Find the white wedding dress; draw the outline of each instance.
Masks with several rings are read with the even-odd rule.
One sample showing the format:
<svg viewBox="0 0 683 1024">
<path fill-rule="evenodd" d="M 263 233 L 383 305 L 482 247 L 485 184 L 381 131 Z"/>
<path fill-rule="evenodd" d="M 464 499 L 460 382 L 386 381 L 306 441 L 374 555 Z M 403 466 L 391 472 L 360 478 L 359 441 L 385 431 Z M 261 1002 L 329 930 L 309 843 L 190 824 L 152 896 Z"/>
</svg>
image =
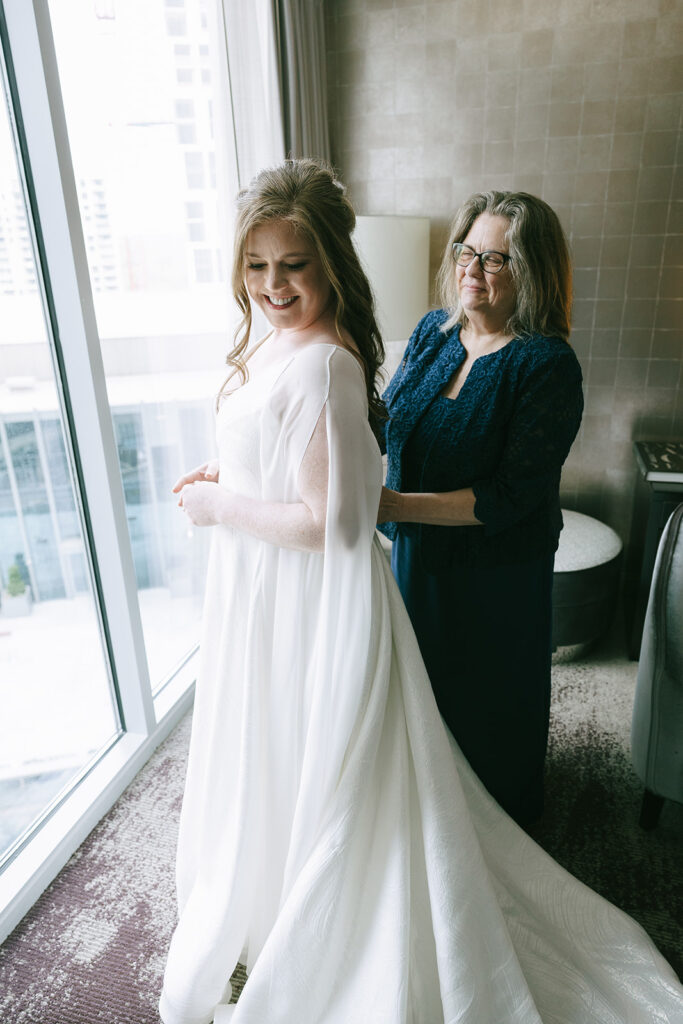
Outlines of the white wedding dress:
<svg viewBox="0 0 683 1024">
<path fill-rule="evenodd" d="M 331 344 L 312 344 L 262 372 L 223 401 L 217 420 L 221 483 L 232 491 L 267 501 L 297 502 L 297 473 L 320 415 L 324 415 L 329 459 L 325 554 L 279 548 L 223 526 L 214 527 L 187 782 L 181 821 L 178 860 L 179 924 L 171 942 L 160 1009 L 165 1024 L 206 1024 L 230 1019 L 235 1024 L 678 1024 L 683 1021 L 683 988 L 640 926 L 561 869 L 501 810 L 479 783 L 440 719 L 410 623 L 374 530 L 382 473 L 380 453 L 368 425 L 364 377 L 354 356 Z M 250 974 L 236 1006 L 228 1008 L 229 977 L 240 959 Z"/>
</svg>

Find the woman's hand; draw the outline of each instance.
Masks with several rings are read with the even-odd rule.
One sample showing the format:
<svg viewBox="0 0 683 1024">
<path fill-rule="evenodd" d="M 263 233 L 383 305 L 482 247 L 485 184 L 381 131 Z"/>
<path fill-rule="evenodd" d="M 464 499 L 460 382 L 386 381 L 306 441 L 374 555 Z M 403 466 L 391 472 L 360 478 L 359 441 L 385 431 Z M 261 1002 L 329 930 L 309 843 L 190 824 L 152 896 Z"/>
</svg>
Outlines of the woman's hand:
<svg viewBox="0 0 683 1024">
<path fill-rule="evenodd" d="M 200 481 L 207 481 L 213 483 L 217 483 L 219 474 L 219 464 L 217 459 L 213 459 L 195 468 L 179 478 L 172 488 L 173 493 L 177 493 L 181 491 L 184 486 Z"/>
<path fill-rule="evenodd" d="M 183 509 L 194 526 L 213 526 L 226 522 L 226 505 L 229 499 L 226 491 L 215 482 L 210 482 L 206 480 L 197 480 L 185 484 L 182 488 L 178 505 Z"/>
<path fill-rule="evenodd" d="M 473 488 L 465 488 L 450 492 L 428 493 L 419 492 L 413 493 L 392 491 L 383 486 L 378 511 L 377 522 L 404 522 L 443 526 L 482 525 L 481 521 L 474 515 L 476 500 Z"/>
<path fill-rule="evenodd" d="M 401 521 L 400 514 L 401 501 L 402 497 L 401 493 L 389 489 L 383 486 L 381 494 L 377 518 L 377 523 L 390 522 L 396 522 Z"/>
</svg>

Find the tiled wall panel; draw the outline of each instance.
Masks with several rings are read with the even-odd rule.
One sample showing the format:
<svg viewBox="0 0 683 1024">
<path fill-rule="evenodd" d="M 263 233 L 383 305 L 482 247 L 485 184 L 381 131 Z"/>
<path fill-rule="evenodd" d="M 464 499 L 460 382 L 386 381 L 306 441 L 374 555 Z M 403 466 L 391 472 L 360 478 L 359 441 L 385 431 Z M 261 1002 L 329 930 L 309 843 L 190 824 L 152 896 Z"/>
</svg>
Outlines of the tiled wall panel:
<svg viewBox="0 0 683 1024">
<path fill-rule="evenodd" d="M 675 0 L 448 0 L 428 3 L 396 0 L 327 0 L 329 95 L 333 157 L 360 214 L 424 214 L 432 219 L 431 264 L 437 269 L 452 213 L 468 194 L 485 188 L 522 189 L 538 194 L 555 207 L 569 237 L 575 262 L 574 346 L 585 372 L 586 409 L 583 427 L 563 474 L 563 503 L 611 523 L 628 542 L 636 477 L 630 442 L 638 438 L 683 438 L 683 176 L 681 170 L 683 7 Z"/>
</svg>

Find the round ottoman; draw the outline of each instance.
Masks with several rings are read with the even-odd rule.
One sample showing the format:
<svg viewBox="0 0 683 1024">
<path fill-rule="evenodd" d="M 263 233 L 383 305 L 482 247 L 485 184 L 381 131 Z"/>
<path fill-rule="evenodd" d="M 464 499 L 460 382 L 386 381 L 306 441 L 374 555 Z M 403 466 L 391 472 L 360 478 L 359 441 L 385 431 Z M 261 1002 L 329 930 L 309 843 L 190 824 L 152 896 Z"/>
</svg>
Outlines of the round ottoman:
<svg viewBox="0 0 683 1024">
<path fill-rule="evenodd" d="M 589 516 L 577 512 L 562 510 L 564 524 L 555 558 L 553 582 L 553 619 L 552 636 L 553 648 L 584 645 L 598 639 L 609 626 L 616 602 L 622 547 L 621 539 L 612 528 Z"/>
</svg>

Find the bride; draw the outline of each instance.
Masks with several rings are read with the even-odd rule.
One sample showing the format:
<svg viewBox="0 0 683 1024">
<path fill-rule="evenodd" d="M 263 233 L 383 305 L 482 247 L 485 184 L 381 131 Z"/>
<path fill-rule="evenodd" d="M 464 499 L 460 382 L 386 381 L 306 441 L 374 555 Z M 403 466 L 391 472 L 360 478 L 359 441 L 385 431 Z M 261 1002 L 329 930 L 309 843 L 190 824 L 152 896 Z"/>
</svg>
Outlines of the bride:
<svg viewBox="0 0 683 1024">
<path fill-rule="evenodd" d="M 238 197 L 233 287 L 244 318 L 217 410 L 218 462 L 200 467 L 178 480 L 179 503 L 194 525 L 213 527 L 188 775 L 181 819 L 177 869 L 179 920 L 170 948 L 159 1009 L 165 1024 L 377 1024 L 631 1024 L 683 1022 L 683 988 L 641 927 L 559 867 L 500 809 L 479 782 L 440 719 L 412 629 L 374 530 L 383 474 L 375 435 L 383 412 L 374 381 L 383 350 L 372 311 L 371 293 L 350 239 L 356 218 L 341 186 L 324 166 L 305 159 L 264 171 Z M 273 329 L 259 344 L 251 344 L 251 302 L 262 309 Z M 249 976 L 237 1005 L 230 1005 L 230 976 L 240 960 Z"/>
</svg>

